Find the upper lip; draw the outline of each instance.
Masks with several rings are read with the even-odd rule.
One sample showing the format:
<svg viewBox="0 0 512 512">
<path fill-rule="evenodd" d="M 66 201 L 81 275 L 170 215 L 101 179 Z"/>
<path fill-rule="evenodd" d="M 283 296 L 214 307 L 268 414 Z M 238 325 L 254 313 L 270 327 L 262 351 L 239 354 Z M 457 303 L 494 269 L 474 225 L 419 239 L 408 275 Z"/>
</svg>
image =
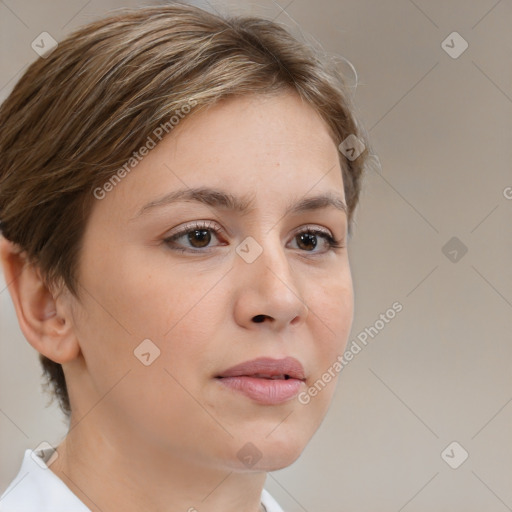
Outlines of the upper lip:
<svg viewBox="0 0 512 512">
<path fill-rule="evenodd" d="M 305 375 L 303 366 L 298 360 L 292 357 L 281 358 L 283 359 L 260 358 L 244 362 L 230 368 L 217 375 L 217 378 L 244 376 L 253 376 L 264 378 L 278 377 L 285 378 L 292 378 L 301 380 L 305 380 Z"/>
</svg>

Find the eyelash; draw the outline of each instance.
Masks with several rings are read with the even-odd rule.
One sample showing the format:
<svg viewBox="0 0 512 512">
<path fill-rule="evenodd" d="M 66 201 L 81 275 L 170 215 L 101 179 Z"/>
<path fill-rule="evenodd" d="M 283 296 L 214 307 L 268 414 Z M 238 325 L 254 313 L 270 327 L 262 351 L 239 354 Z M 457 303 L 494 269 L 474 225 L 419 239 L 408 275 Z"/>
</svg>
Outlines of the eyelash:
<svg viewBox="0 0 512 512">
<path fill-rule="evenodd" d="M 197 222 L 184 228 L 178 232 L 164 239 L 163 242 L 169 246 L 172 250 L 180 252 L 202 253 L 207 252 L 210 247 L 202 248 L 184 248 L 176 247 L 175 242 L 183 236 L 196 231 L 213 231 L 216 237 L 224 233 L 224 230 L 214 227 L 214 223 L 210 222 Z M 338 240 L 324 231 L 314 228 L 307 228 L 294 234 L 294 238 L 302 234 L 307 234 L 316 236 L 320 236 L 325 239 L 328 245 L 328 249 L 324 252 L 304 251 L 303 252 L 314 254 L 324 254 L 334 250 L 344 248 L 343 240 Z"/>
</svg>

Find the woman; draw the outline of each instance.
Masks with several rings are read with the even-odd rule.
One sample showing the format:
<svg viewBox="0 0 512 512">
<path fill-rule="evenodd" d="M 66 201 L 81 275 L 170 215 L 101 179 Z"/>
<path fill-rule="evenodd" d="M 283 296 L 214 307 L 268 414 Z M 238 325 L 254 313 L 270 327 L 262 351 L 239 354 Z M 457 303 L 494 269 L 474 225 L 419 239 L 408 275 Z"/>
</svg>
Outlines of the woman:
<svg viewBox="0 0 512 512">
<path fill-rule="evenodd" d="M 20 327 L 36 351 L 69 423 L 68 433 L 56 448 L 45 443 L 26 452 L 19 473 L 0 499 L 0 511 L 163 511 L 174 510 L 276 512 L 282 509 L 264 489 L 266 472 L 284 468 L 297 459 L 327 413 L 339 371 L 334 364 L 346 345 L 353 317 L 353 291 L 347 249 L 351 223 L 359 195 L 362 169 L 367 150 L 336 69 L 277 25 L 263 19 L 244 17 L 225 19 L 190 6 L 177 4 L 126 11 L 82 27 L 29 67 L 0 109 L 0 182 L 1 260 Z"/>
</svg>

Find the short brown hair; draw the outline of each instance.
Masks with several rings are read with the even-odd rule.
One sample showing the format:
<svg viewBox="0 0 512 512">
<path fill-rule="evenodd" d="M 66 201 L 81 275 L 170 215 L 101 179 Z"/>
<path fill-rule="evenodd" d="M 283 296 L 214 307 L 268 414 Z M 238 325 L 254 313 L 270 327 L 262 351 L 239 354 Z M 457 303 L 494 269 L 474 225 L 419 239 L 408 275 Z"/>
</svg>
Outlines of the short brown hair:
<svg viewBox="0 0 512 512">
<path fill-rule="evenodd" d="M 30 262 L 37 265 L 48 288 L 60 282 L 78 299 L 77 265 L 84 231 L 95 197 L 93 191 L 107 182 L 132 156 L 133 151 L 142 146 L 150 135 L 192 99 L 196 103 L 192 114 L 224 98 L 248 94 L 269 94 L 287 89 L 294 90 L 317 111 L 326 123 L 337 146 L 350 135 L 367 142 L 354 116 L 342 75 L 333 61 L 294 37 L 281 25 L 262 18 L 243 16 L 218 16 L 184 3 L 124 10 L 85 26 L 67 37 L 49 54 L 31 64 L 0 108 L 0 228 L 4 237 L 18 245 Z M 340 153 L 350 232 L 353 214 L 359 198 L 363 166 L 367 149 L 357 159 L 348 159 Z M 68 418 L 71 410 L 62 366 L 39 354 L 47 382 Z"/>
</svg>

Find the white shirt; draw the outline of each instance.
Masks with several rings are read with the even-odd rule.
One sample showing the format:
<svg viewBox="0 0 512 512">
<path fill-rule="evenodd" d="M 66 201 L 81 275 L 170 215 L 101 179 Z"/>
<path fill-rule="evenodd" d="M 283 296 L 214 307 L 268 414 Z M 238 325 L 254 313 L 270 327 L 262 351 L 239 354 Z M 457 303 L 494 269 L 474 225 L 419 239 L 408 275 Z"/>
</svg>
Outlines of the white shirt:
<svg viewBox="0 0 512 512">
<path fill-rule="evenodd" d="M 28 448 L 25 452 L 21 467 L 17 475 L 0 497 L 0 512 L 91 512 L 54 472 L 48 469 L 47 463 L 54 450 L 48 451 L 41 449 L 35 451 Z M 261 501 L 267 512 L 284 512 L 280 506 L 264 488 L 261 497 Z"/>
</svg>

